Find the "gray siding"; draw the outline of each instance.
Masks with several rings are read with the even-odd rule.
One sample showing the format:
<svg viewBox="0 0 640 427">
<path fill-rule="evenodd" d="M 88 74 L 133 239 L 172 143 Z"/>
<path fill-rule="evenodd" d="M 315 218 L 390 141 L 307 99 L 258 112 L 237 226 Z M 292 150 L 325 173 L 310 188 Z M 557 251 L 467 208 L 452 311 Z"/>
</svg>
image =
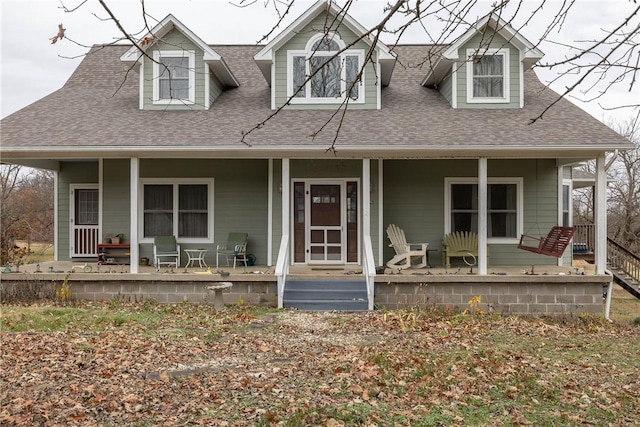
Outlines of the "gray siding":
<svg viewBox="0 0 640 427">
<path fill-rule="evenodd" d="M 103 162 L 103 201 L 102 205 L 103 213 L 103 219 L 102 230 L 103 236 L 113 236 L 117 234 L 124 234 L 124 243 L 130 243 L 131 239 L 130 232 L 131 227 L 130 218 L 130 161 L 127 159 L 105 159 Z"/>
<path fill-rule="evenodd" d="M 248 252 L 255 255 L 259 264 L 266 264 L 267 252 L 268 174 L 268 160 L 235 160 L 181 159 L 163 159 L 153 160 L 147 159 L 140 162 L 140 178 L 214 178 L 214 245 L 204 245 L 200 243 L 188 245 L 181 245 L 181 249 L 206 247 L 210 250 L 206 255 L 206 262 L 210 265 L 215 265 L 215 244 L 225 244 L 229 232 L 245 232 L 249 234 Z M 150 256 L 152 248 L 151 243 L 141 246 L 141 256 Z"/>
<path fill-rule="evenodd" d="M 210 76 L 209 81 L 209 107 L 223 91 L 223 87 L 222 84 L 212 71 L 210 71 L 209 76 Z"/>
<path fill-rule="evenodd" d="M 90 162 L 60 162 L 60 168 L 58 176 L 58 213 L 59 217 L 58 226 L 58 246 L 57 248 L 59 260 L 70 260 L 70 205 L 71 203 L 70 184 L 98 184 L 98 175 L 99 169 L 97 160 Z"/>
<path fill-rule="evenodd" d="M 490 48 L 509 48 L 509 77 L 510 103 L 473 103 L 471 104 L 467 103 L 467 63 L 457 63 L 457 108 L 482 108 L 486 109 L 499 108 L 520 108 L 520 71 L 519 50 L 514 46 L 508 43 L 508 41 L 498 34 L 491 38 Z M 483 36 L 479 34 L 472 38 L 458 50 L 459 58 L 467 58 L 467 49 L 476 49 L 480 46 L 481 42 L 486 42 L 487 36 Z"/>
<path fill-rule="evenodd" d="M 164 50 L 191 50 L 195 51 L 195 105 L 190 104 L 188 105 L 176 104 L 172 105 L 160 104 L 153 104 L 153 62 L 146 57 L 143 59 L 144 63 L 144 69 L 143 108 L 147 110 L 174 110 L 195 109 L 199 110 L 204 109 L 204 70 L 203 51 L 194 44 L 178 30 L 174 29 L 170 31 L 147 52 L 153 58 L 153 51 Z"/>
<path fill-rule="evenodd" d="M 429 243 L 429 248 L 438 250 L 430 255 L 431 265 L 441 265 L 441 241 L 444 234 L 444 178 L 449 177 L 470 177 L 477 176 L 477 160 L 385 160 L 384 165 L 384 229 L 389 223 L 394 223 L 404 229 L 408 240 L 416 243 L 425 242 Z M 554 160 L 520 160 L 506 159 L 488 161 L 488 177 L 523 177 L 524 204 L 523 233 L 535 235 L 546 235 L 550 228 L 557 223 L 558 202 L 557 197 L 557 171 Z M 516 248 L 517 244 L 490 244 L 490 260 L 489 269 L 493 265 L 529 265 L 534 261 L 539 264 L 554 265 L 558 262 L 555 258 L 533 254 Z M 385 262 L 392 257 L 393 251 L 385 246 L 384 253 Z"/>
<path fill-rule="evenodd" d="M 278 50 L 275 55 L 275 89 L 275 101 L 276 107 L 282 106 L 287 100 L 287 50 L 304 50 L 307 42 L 309 38 L 322 31 L 325 23 L 328 19 L 326 13 L 321 13 L 303 30 L 293 37 Z M 364 84 L 365 96 L 365 103 L 361 104 L 349 103 L 349 109 L 377 109 L 377 84 L 377 74 L 373 64 L 367 64 L 365 71 L 365 80 Z M 298 104 L 289 106 L 286 108 L 297 109 L 334 109 L 339 103 L 333 104 L 318 104 L 302 105 Z M 357 39 L 356 35 L 343 25 L 337 32 L 345 43 L 349 45 Z M 366 52 L 369 47 L 366 43 L 360 41 L 351 48 L 356 49 L 362 49 Z M 374 54 L 374 62 L 377 60 Z"/>
<path fill-rule="evenodd" d="M 439 88 L 440 92 L 450 105 L 452 105 L 452 82 L 453 80 L 451 75 L 448 75 L 442 82 Z"/>
</svg>

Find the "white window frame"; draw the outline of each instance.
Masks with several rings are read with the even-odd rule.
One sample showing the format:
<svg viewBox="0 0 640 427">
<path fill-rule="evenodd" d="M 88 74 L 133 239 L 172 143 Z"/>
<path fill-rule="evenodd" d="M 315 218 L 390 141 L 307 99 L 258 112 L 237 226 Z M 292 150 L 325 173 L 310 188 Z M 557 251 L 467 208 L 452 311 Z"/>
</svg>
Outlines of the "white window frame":
<svg viewBox="0 0 640 427">
<path fill-rule="evenodd" d="M 165 50 L 161 51 L 153 51 L 153 57 L 156 62 L 153 63 L 153 104 L 167 105 L 178 104 L 182 105 L 187 104 L 195 104 L 195 51 L 191 50 Z M 173 99 L 175 98 L 163 99 L 160 98 L 160 76 L 162 73 L 164 67 L 159 64 L 163 57 L 189 58 L 188 74 L 189 76 L 189 95 L 188 99 Z"/>
<path fill-rule="evenodd" d="M 176 236 L 178 243 L 208 243 L 213 244 L 214 228 L 214 178 L 145 178 L 140 180 L 138 206 L 138 219 L 139 243 L 154 243 L 154 237 L 144 237 L 144 191 L 145 185 L 173 185 L 173 235 Z M 208 233 L 207 237 L 201 238 L 178 237 L 179 209 L 179 185 L 208 185 L 208 202 L 207 207 L 208 223 L 207 225 Z"/>
<path fill-rule="evenodd" d="M 508 48 L 502 48 L 498 49 L 495 48 L 491 49 L 482 50 L 474 49 L 467 49 L 466 79 L 467 81 L 467 103 L 510 103 L 510 81 L 509 77 L 510 73 L 510 64 L 509 60 L 510 56 L 510 52 Z M 473 97 L 473 79 L 474 75 L 473 70 L 473 58 L 479 56 L 491 56 L 494 55 L 499 55 L 503 56 L 503 97 Z"/>
<path fill-rule="evenodd" d="M 517 199 L 516 203 L 516 232 L 514 237 L 488 237 L 487 243 L 496 244 L 517 244 L 522 233 L 524 220 L 524 212 L 523 177 L 494 177 L 488 179 L 488 185 L 495 184 L 511 184 L 516 185 L 516 195 Z M 451 192 L 452 184 L 473 184 L 478 185 L 478 179 L 474 177 L 446 177 L 444 181 L 445 186 L 444 197 L 445 222 L 444 226 L 446 235 L 451 232 L 451 205 L 452 197 Z M 490 211 L 487 218 L 489 221 Z"/>
<path fill-rule="evenodd" d="M 341 96 L 334 98 L 319 98 L 311 96 L 311 81 L 307 81 L 305 93 L 305 97 L 291 97 L 294 95 L 293 80 L 293 57 L 304 56 L 306 69 L 305 76 L 309 76 L 309 59 L 313 53 L 312 45 L 326 36 L 339 45 L 340 50 L 344 49 L 346 45 L 336 33 L 320 33 L 311 37 L 308 41 L 304 50 L 291 50 L 287 51 L 287 98 L 290 104 L 334 104 L 343 102 L 347 91 L 346 74 L 346 69 L 345 64 L 347 56 L 356 56 L 358 59 L 358 73 L 362 70 L 361 78 L 358 82 L 358 99 L 349 99 L 349 103 L 362 104 L 365 102 L 364 82 L 365 81 L 364 56 L 364 49 L 351 49 L 341 52 L 338 56 L 341 62 L 341 86 L 340 90 Z M 324 56 L 332 56 L 338 52 L 332 51 L 328 51 L 330 55 L 321 55 Z"/>
</svg>

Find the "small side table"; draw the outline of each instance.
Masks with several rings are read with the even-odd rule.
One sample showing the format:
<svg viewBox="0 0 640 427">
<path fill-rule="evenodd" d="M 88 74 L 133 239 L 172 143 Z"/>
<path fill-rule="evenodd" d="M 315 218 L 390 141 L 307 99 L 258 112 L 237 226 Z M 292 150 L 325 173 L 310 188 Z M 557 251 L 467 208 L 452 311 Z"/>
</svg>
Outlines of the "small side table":
<svg viewBox="0 0 640 427">
<path fill-rule="evenodd" d="M 208 249 L 185 249 L 184 251 L 188 257 L 188 261 L 185 267 L 186 268 L 190 266 L 194 268 L 196 260 L 199 264 L 200 268 L 208 267 L 204 259 L 204 257 Z"/>
</svg>

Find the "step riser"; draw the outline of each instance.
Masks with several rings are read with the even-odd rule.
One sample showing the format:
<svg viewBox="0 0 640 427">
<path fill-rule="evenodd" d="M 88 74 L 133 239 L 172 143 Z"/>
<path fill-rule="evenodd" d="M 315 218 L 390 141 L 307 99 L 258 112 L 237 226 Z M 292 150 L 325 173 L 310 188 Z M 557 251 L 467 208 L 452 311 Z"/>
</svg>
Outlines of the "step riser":
<svg viewBox="0 0 640 427">
<path fill-rule="evenodd" d="M 299 310 L 314 311 L 368 311 L 368 306 L 367 302 L 341 302 L 333 301 L 329 302 L 319 301 L 289 303 L 285 301 L 283 305 L 286 308 L 295 308 Z"/>
<path fill-rule="evenodd" d="M 285 297 L 289 300 L 311 300 L 315 299 L 336 300 L 367 299 L 367 293 L 362 291 L 335 291 L 329 292 L 321 290 L 290 290 L 285 292 Z"/>
<path fill-rule="evenodd" d="M 343 281 L 294 280 L 286 282 L 283 303 L 283 307 L 293 307 L 300 310 L 317 311 L 368 311 L 368 304 L 366 282 L 360 280 L 356 281 Z"/>
</svg>

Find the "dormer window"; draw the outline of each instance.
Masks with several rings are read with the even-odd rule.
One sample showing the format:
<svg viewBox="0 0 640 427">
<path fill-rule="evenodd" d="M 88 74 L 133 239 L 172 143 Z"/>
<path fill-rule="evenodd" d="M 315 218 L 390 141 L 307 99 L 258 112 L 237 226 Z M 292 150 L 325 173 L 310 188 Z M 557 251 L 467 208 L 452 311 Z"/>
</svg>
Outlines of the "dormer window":
<svg viewBox="0 0 640 427">
<path fill-rule="evenodd" d="M 477 49 L 467 49 L 468 62 L 467 60 L 467 103 L 510 103 L 509 84 L 509 49 L 488 49 L 479 53 Z"/>
<path fill-rule="evenodd" d="M 153 65 L 153 104 L 191 104 L 195 103 L 195 51 L 186 51 L 178 50 L 176 51 L 155 51 L 153 56 L 155 61 Z"/>
<path fill-rule="evenodd" d="M 288 82 L 287 93 L 288 97 L 293 97 L 290 103 L 334 103 L 344 101 L 347 93 L 350 98 L 349 102 L 364 103 L 364 92 L 362 86 L 364 75 L 359 75 L 364 59 L 364 51 L 360 49 L 352 49 L 337 53 L 345 49 L 345 45 L 338 35 L 333 33 L 327 34 L 322 33 L 311 38 L 308 42 L 304 51 L 288 51 L 287 72 Z M 311 74 L 310 80 L 306 81 Z"/>
</svg>

